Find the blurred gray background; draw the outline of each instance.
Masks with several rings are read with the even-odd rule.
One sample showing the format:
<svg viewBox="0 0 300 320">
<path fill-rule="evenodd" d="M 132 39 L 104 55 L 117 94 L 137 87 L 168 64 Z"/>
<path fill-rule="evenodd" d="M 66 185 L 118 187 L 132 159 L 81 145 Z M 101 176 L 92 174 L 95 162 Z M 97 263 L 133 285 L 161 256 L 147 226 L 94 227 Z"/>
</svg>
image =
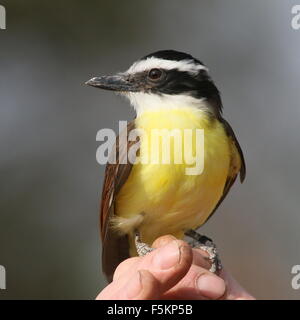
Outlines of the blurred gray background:
<svg viewBox="0 0 300 320">
<path fill-rule="evenodd" d="M 189 52 L 209 66 L 212 76 L 222 93 L 225 117 L 232 125 L 244 150 L 247 166 L 247 178 L 243 185 L 237 183 L 219 210 L 204 228 L 203 232 L 213 238 L 218 245 L 225 265 L 245 288 L 258 298 L 281 299 L 300 299 L 300 292 L 291 288 L 291 267 L 300 263 L 299 164 L 300 160 L 299 129 L 299 100 L 300 32 L 291 28 L 291 8 L 297 1 L 263 0 L 157 1 L 95 1 L 75 1 L 1 0 L 7 11 L 7 30 L 0 30 L 0 177 L 1 185 L 0 208 L 0 264 L 7 268 L 7 291 L 0 291 L 0 299 L 93 299 L 105 284 L 101 272 L 98 221 L 99 200 L 104 170 L 96 161 L 96 133 L 101 127 L 117 129 L 119 120 L 131 119 L 134 115 L 127 102 L 112 94 L 84 86 L 84 82 L 93 76 L 125 70 L 133 61 L 148 53 L 161 49 L 175 49 Z"/>
</svg>

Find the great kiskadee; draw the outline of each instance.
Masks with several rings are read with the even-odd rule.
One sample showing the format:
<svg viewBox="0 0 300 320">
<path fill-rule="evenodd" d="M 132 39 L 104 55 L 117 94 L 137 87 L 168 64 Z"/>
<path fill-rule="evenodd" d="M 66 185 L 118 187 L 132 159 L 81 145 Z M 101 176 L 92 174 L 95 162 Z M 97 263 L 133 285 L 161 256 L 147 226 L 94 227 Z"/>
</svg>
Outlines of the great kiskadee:
<svg viewBox="0 0 300 320">
<path fill-rule="evenodd" d="M 102 195 L 101 214 L 101 231 L 103 248 L 102 257 L 103 270 L 110 282 L 116 266 L 127 257 L 148 252 L 153 241 L 160 236 L 170 234 L 181 239 L 186 235 L 196 240 L 205 247 L 210 254 L 210 258 L 217 258 L 209 238 L 199 235 L 193 231 L 205 223 L 216 210 L 226 196 L 239 173 L 241 182 L 245 179 L 245 164 L 241 148 L 230 125 L 222 116 L 222 104 L 219 92 L 209 75 L 207 67 L 201 62 L 188 54 L 171 50 L 165 50 L 150 54 L 137 61 L 125 72 L 112 76 L 102 76 L 93 78 L 87 82 L 88 85 L 121 93 L 129 99 L 136 112 L 136 117 L 128 126 L 128 132 L 135 128 L 142 130 L 137 155 L 141 158 L 148 156 L 154 143 L 162 144 L 163 134 L 155 143 L 150 133 L 155 129 L 178 130 L 182 132 L 187 129 L 191 130 L 202 129 L 204 133 L 204 168 L 201 174 L 186 175 L 186 168 L 191 165 L 185 161 L 176 164 L 173 154 L 170 163 L 150 163 L 140 161 L 134 164 L 120 160 L 133 142 L 127 137 L 127 147 L 117 149 L 117 164 L 107 164 Z M 188 141 L 183 139 L 183 149 L 195 151 L 197 139 Z M 174 142 L 169 150 L 174 150 Z"/>
</svg>

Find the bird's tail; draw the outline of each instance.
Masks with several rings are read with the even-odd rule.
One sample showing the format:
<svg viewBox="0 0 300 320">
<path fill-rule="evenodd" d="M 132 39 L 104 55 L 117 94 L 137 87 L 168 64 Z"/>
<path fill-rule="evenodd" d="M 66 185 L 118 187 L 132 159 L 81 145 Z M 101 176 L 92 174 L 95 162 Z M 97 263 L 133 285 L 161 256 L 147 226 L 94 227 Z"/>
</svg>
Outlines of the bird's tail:
<svg viewBox="0 0 300 320">
<path fill-rule="evenodd" d="M 116 268 L 119 264 L 130 256 L 129 251 L 129 240 L 127 235 L 121 235 L 113 229 L 109 229 L 107 233 L 102 246 L 102 269 L 106 277 L 108 282 L 112 282 L 114 272 Z"/>
</svg>

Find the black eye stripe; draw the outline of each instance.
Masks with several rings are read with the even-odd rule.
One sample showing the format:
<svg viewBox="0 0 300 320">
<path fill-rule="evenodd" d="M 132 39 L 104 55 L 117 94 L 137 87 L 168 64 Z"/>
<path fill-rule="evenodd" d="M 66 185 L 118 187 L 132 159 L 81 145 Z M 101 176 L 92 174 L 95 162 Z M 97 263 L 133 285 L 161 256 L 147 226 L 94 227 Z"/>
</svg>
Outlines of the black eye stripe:
<svg viewBox="0 0 300 320">
<path fill-rule="evenodd" d="M 152 69 L 139 72 L 130 75 L 129 81 L 136 82 L 140 87 L 142 91 L 149 92 L 156 94 L 187 94 L 196 98 L 206 98 L 208 99 L 214 96 L 218 96 L 219 94 L 217 89 L 212 81 L 209 76 L 206 70 L 202 71 L 201 69 L 197 74 L 192 74 L 187 71 L 181 71 L 177 69 L 168 69 L 152 68 Z M 162 76 L 155 79 L 150 79 L 149 74 L 153 69 L 158 70 L 162 72 Z M 155 73 L 158 71 L 152 71 Z"/>
</svg>

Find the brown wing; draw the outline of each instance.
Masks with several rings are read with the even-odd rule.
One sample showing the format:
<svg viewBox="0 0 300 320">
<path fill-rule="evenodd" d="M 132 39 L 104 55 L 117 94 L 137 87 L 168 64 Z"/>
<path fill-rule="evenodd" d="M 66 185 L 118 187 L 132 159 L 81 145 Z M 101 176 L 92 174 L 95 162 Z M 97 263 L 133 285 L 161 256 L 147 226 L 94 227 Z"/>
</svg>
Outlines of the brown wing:
<svg viewBox="0 0 300 320">
<path fill-rule="evenodd" d="M 102 267 L 108 281 L 111 282 L 113 275 L 115 269 L 119 263 L 129 257 L 129 245 L 127 236 L 118 234 L 111 226 L 110 223 L 111 217 L 115 214 L 114 211 L 115 198 L 121 188 L 126 181 L 132 169 L 132 164 L 127 159 L 127 152 L 132 145 L 136 143 L 136 141 L 128 141 L 128 133 L 135 128 L 134 121 L 128 124 L 127 131 L 126 145 L 122 144 L 119 147 L 119 141 L 120 137 L 118 136 L 116 140 L 116 163 L 108 163 L 106 167 L 102 195 L 100 215 L 100 224 L 102 243 Z M 125 132 L 120 134 L 126 134 Z"/>
<path fill-rule="evenodd" d="M 230 189 L 234 183 L 236 179 L 238 174 L 240 174 L 240 181 L 243 182 L 245 178 L 246 174 L 246 169 L 245 162 L 242 150 L 236 137 L 233 130 L 229 124 L 225 119 L 221 118 L 220 120 L 224 127 L 228 136 L 231 140 L 232 154 L 229 173 L 225 184 L 222 196 L 218 202 L 216 206 L 206 221 L 213 215 L 227 195 Z"/>
</svg>

